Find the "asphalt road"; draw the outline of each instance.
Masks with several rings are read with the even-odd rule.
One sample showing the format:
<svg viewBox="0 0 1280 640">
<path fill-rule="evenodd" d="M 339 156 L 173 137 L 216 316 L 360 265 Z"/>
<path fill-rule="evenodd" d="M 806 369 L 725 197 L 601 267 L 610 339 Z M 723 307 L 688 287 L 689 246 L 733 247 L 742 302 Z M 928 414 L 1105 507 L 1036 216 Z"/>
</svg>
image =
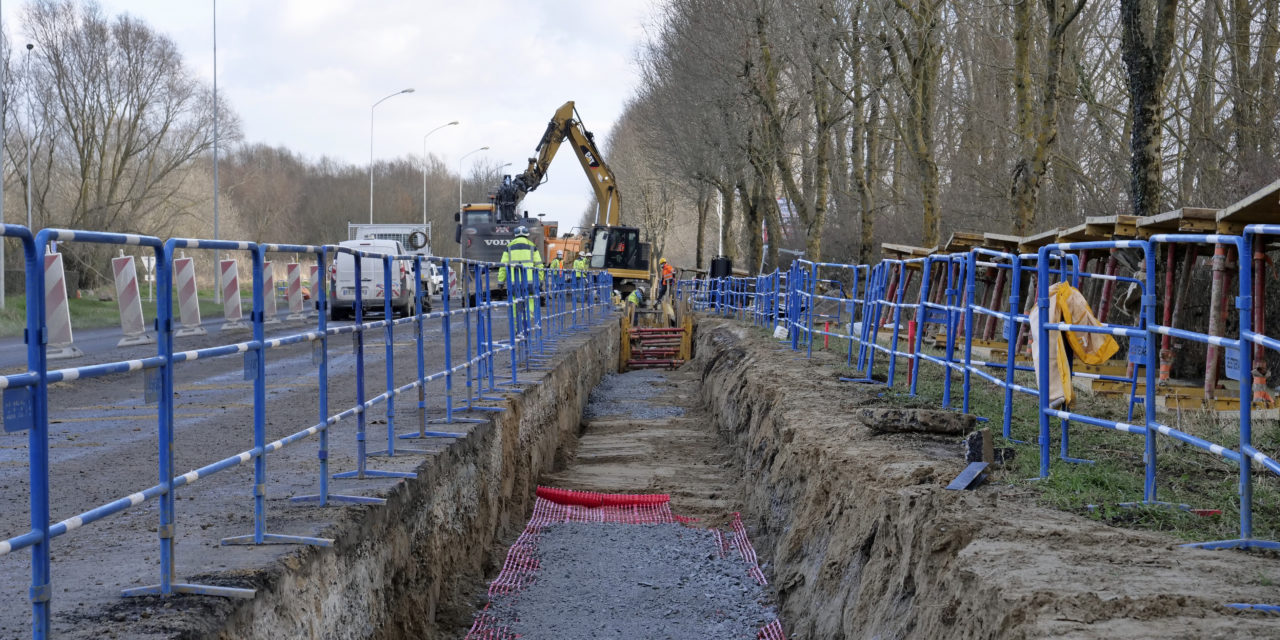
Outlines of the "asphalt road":
<svg viewBox="0 0 1280 640">
<path fill-rule="evenodd" d="M 53 384 L 50 389 L 51 509 L 56 522 L 158 483 L 156 406 L 144 403 L 142 372 Z M 158 577 L 157 502 L 150 501 L 53 539 L 55 632 L 61 637 L 94 637 L 95 621 L 111 615 L 121 589 L 155 583 Z M 243 354 L 175 365 L 175 470 L 180 474 L 253 448 L 252 382 L 243 379 Z M 292 546 L 219 546 L 220 538 L 253 533 L 253 465 L 248 462 L 177 489 L 177 575 L 182 578 L 208 573 L 247 572 L 273 561 Z M 318 507 L 289 502 L 288 497 L 315 493 L 319 481 L 318 438 L 312 437 L 268 455 L 267 532 L 316 537 L 349 506 Z M 319 422 L 317 371 L 310 342 L 268 350 L 266 426 L 268 442 L 307 428 Z M 0 540 L 23 533 L 29 529 L 27 439 L 25 433 L 0 433 Z M 387 417 L 387 404 L 376 406 L 367 413 L 369 451 L 386 450 L 389 426 L 400 434 L 417 429 L 421 418 L 438 419 L 444 416 L 444 384 L 441 380 L 427 385 L 425 414 L 419 414 L 418 393 L 411 391 L 396 398 L 394 422 Z M 0 557 L 0 639 L 29 635 L 30 606 L 25 593 L 29 585 L 30 551 L 24 550 Z M 329 414 L 335 414 L 356 404 L 353 339 L 347 334 L 329 339 Z M 84 331 L 76 340 L 86 357 L 50 363 L 54 366 L 79 366 L 155 355 L 156 345 L 115 348 L 120 333 Z M 409 472 L 421 463 L 423 454 L 404 451 L 413 446 L 429 455 L 442 450 L 451 439 L 396 440 L 396 457 L 369 457 L 369 468 Z M 387 390 L 384 329 L 371 330 L 364 347 L 366 398 Z M 330 428 L 330 472 L 349 471 L 356 467 L 356 419 L 351 417 Z M 416 379 L 416 346 L 412 324 L 395 327 L 393 385 L 402 386 Z M 427 373 L 443 370 L 445 351 L 440 319 L 425 328 L 425 353 Z M 388 490 L 396 479 L 331 480 L 331 492 L 367 496 Z M 176 339 L 175 348 L 185 350 L 249 340 L 249 331 Z M 26 369 L 21 341 L 0 342 L 8 373 Z M 466 412 L 466 376 L 454 379 L 454 405 L 462 416 L 485 418 L 486 412 Z M 271 325 L 268 337 L 299 333 L 314 327 L 314 319 Z M 451 333 L 453 363 L 464 360 L 466 333 L 456 318 Z M 496 355 L 495 373 L 500 384 L 511 373 L 508 353 Z M 495 340 L 506 338 L 506 316 L 494 310 Z M 469 424 L 429 426 L 433 429 L 467 432 Z M 537 379 L 538 372 L 521 370 L 521 380 Z M 559 346 L 565 348 L 577 338 L 566 336 Z M 501 396 L 501 385 L 490 396 Z"/>
</svg>

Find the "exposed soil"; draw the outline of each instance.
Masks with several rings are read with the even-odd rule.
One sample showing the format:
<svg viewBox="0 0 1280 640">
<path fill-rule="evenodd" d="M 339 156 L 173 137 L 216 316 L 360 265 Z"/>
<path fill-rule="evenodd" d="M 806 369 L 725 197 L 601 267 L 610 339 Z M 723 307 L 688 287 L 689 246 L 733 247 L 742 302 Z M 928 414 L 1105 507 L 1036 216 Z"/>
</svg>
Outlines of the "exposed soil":
<svg viewBox="0 0 1280 640">
<path fill-rule="evenodd" d="M 558 488 L 609 493 L 662 493 L 671 495 L 672 512 L 698 519 L 707 526 L 723 525 L 731 514 L 741 509 L 739 483 L 743 475 L 711 422 L 709 414 L 700 406 L 697 395 L 700 384 L 697 370 L 687 367 L 676 371 L 635 371 L 607 376 L 592 392 L 572 461 L 561 470 L 543 477 L 541 484 Z"/>
<path fill-rule="evenodd" d="M 1280 560 L 1274 554 L 1190 550 L 1168 536 L 1119 528 L 1038 505 L 1034 496 L 1013 486 L 988 485 L 971 492 L 945 491 L 944 486 L 964 468 L 958 437 L 876 433 L 860 422 L 856 408 L 883 405 L 878 387 L 839 382 L 843 358 L 819 352 L 808 362 L 757 330 L 720 320 L 704 320 L 699 328 L 697 368 L 704 379 L 701 394 L 743 471 L 744 515 L 761 556 L 770 558 L 784 624 L 790 638 L 1039 638 L 1051 637 L 1276 638 L 1276 617 L 1227 609 L 1226 603 L 1280 603 Z"/>
</svg>

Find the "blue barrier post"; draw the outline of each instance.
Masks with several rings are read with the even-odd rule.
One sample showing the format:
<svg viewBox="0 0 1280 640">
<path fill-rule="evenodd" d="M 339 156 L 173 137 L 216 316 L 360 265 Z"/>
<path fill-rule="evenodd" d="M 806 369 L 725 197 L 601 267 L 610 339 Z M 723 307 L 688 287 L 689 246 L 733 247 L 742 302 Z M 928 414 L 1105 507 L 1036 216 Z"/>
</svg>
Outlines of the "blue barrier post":
<svg viewBox="0 0 1280 640">
<path fill-rule="evenodd" d="M 398 472 L 369 469 L 367 463 L 367 412 L 375 402 L 366 400 L 366 394 L 364 378 L 364 331 L 368 328 L 364 324 L 362 262 L 364 257 L 383 259 L 383 255 L 354 250 L 339 246 L 336 250 L 353 256 L 355 286 L 354 291 L 356 370 L 356 403 L 355 411 L 357 418 L 357 468 L 351 471 L 334 474 L 334 479 L 401 478 L 417 478 L 416 473 L 408 472 Z M 386 284 L 388 280 L 384 277 L 384 310 L 389 307 L 390 289 Z M 390 260 L 384 260 L 384 275 L 389 275 Z M 394 403 L 394 397 L 387 397 L 387 403 Z M 392 317 L 388 315 L 385 322 L 392 322 Z"/>
<path fill-rule="evenodd" d="M 329 303 L 328 298 L 329 284 L 326 265 L 329 247 L 321 247 L 317 254 L 317 276 L 320 280 L 316 287 L 317 297 L 318 324 L 317 353 L 313 357 L 318 358 L 317 366 L 318 380 L 318 409 L 320 425 L 318 454 L 319 466 L 319 486 L 317 494 L 290 497 L 290 502 L 305 503 L 315 502 L 318 506 L 326 506 L 330 501 L 342 503 L 365 504 L 382 504 L 386 501 L 380 498 L 354 495 L 333 494 L 329 493 L 329 428 L 338 421 L 330 415 L 328 397 L 328 368 L 329 364 L 328 347 L 330 331 L 328 325 Z"/>
<path fill-rule="evenodd" d="M 5 432 L 28 431 L 29 516 L 30 529 L 27 533 L 0 542 L 0 557 L 27 547 L 31 548 L 31 579 L 28 597 L 32 612 L 32 636 L 38 640 L 44 640 L 51 631 L 51 580 L 48 417 L 47 410 L 47 370 L 44 291 L 43 250 L 37 251 L 31 232 L 20 225 L 3 224 L 2 237 L 18 239 L 22 246 L 25 272 L 24 281 L 28 297 L 24 340 L 27 354 L 27 369 L 26 373 L 4 376 Z M 30 420 L 22 424 L 20 417 Z"/>
<path fill-rule="evenodd" d="M 460 311 L 451 309 L 450 297 L 446 291 L 442 297 L 442 329 L 444 345 L 445 415 L 444 419 L 435 419 L 428 422 L 433 424 L 481 423 L 482 419 L 455 417 L 453 396 L 454 374 L 465 365 L 454 365 L 452 348 L 453 344 L 452 330 L 453 326 L 452 317 L 460 312 L 466 325 L 466 261 L 458 260 L 457 272 L 459 273 L 459 302 L 464 306 Z M 450 265 L 451 259 L 445 258 L 443 261 L 447 272 L 452 272 Z"/>
<path fill-rule="evenodd" d="M 265 294 L 275 295 L 274 291 L 266 291 L 264 268 L 266 247 L 260 244 L 252 246 L 253 302 L 252 324 L 253 334 L 253 345 L 246 355 L 255 354 L 251 365 L 254 371 L 253 394 L 254 425 L 253 429 L 254 487 L 254 524 L 252 534 L 225 538 L 220 543 L 224 545 L 245 544 L 309 544 L 319 546 L 330 546 L 333 540 L 325 538 L 272 534 L 266 533 L 265 498 L 267 477 L 266 456 L 268 450 L 266 436 L 266 377 Z M 166 393 L 171 393 L 171 388 L 166 388 Z"/>
<path fill-rule="evenodd" d="M 816 305 L 816 301 L 815 296 L 816 292 L 817 266 L 810 262 L 810 270 L 807 278 L 808 282 L 807 297 L 806 330 L 806 357 L 810 359 L 812 354 L 813 332 L 813 316 Z"/>
</svg>

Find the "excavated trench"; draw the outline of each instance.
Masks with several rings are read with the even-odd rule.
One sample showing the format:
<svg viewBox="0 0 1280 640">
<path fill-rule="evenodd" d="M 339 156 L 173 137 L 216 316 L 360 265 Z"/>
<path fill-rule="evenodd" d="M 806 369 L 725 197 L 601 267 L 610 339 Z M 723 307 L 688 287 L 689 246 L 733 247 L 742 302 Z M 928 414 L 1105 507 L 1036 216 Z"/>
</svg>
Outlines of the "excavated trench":
<svg viewBox="0 0 1280 640">
<path fill-rule="evenodd" d="M 989 484 L 976 491 L 947 491 L 943 488 L 964 466 L 956 438 L 877 434 L 866 427 L 864 408 L 880 405 L 879 388 L 840 382 L 842 359 L 825 352 L 806 362 L 759 331 L 720 321 L 703 322 L 697 340 L 702 399 L 744 474 L 741 482 L 744 519 L 778 593 L 781 617 L 790 638 L 1099 638 L 1130 637 L 1193 638 L 1275 638 L 1278 626 L 1274 615 L 1240 612 L 1223 606 L 1233 602 L 1280 603 L 1280 559 L 1273 555 L 1184 549 L 1171 537 L 1119 528 L 1037 505 L 1033 494 L 1014 485 Z"/>
<path fill-rule="evenodd" d="M 535 484 L 605 492 L 670 493 L 673 510 L 714 527 L 739 510 L 757 551 L 788 638 L 1086 638 L 1119 637 L 1216 638 L 1275 637 L 1275 618 L 1225 609 L 1225 602 L 1280 602 L 1280 562 L 1273 556 L 1184 550 L 1162 535 L 1120 529 L 1038 506 L 1026 490 L 993 484 L 973 492 L 949 492 L 942 487 L 964 467 L 954 438 L 877 434 L 866 427 L 857 409 L 877 406 L 877 389 L 838 382 L 842 363 L 821 353 L 805 362 L 759 331 L 705 318 L 697 330 L 695 361 L 656 379 L 605 377 L 617 363 L 618 328 L 600 328 L 560 355 L 538 385 L 510 398 L 507 410 L 419 467 L 419 479 L 398 485 L 383 508 L 361 510 L 331 535 L 339 540 L 333 549 L 301 549 L 261 578 L 258 599 L 216 610 L 218 629 L 185 637 L 252 638 L 439 638 L 464 636 L 509 546 L 530 516 Z M 622 407 L 587 400 L 600 380 L 624 385 Z"/>
</svg>

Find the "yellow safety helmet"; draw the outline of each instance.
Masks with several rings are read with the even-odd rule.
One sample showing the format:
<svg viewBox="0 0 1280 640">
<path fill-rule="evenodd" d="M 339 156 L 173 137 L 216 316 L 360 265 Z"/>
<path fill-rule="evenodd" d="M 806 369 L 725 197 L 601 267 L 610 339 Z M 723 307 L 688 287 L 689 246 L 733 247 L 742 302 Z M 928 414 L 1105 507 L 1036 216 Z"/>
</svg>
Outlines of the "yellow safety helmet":
<svg viewBox="0 0 1280 640">
<path fill-rule="evenodd" d="M 659 262 L 659 264 L 666 264 L 667 262 L 668 261 L 664 258 L 661 258 Z"/>
</svg>

